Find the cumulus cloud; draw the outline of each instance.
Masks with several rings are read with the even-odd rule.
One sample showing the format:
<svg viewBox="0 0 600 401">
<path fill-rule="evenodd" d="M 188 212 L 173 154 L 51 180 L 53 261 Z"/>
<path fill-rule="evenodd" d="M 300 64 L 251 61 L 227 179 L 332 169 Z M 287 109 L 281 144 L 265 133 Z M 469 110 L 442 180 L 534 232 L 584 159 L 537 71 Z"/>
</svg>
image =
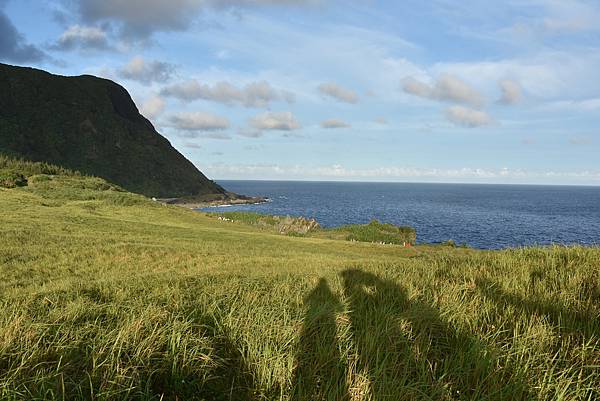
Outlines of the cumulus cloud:
<svg viewBox="0 0 600 401">
<path fill-rule="evenodd" d="M 163 88 L 161 94 L 165 96 L 175 97 L 183 101 L 192 101 L 200 99 L 217 102 L 229 105 L 238 104 L 242 105 L 246 107 L 261 108 L 268 107 L 272 101 L 284 100 L 289 103 L 293 102 L 294 98 L 292 93 L 284 90 L 280 90 L 275 88 L 265 81 L 253 82 L 248 84 L 243 87 L 238 87 L 226 81 L 221 81 L 214 84 L 215 85 L 202 84 L 195 80 L 191 80 L 182 82 Z"/>
<path fill-rule="evenodd" d="M 84 50 L 95 49 L 108 49 L 108 45 L 107 34 L 101 28 L 77 25 L 73 25 L 66 30 L 59 38 L 57 42 L 53 47 L 58 50 L 71 50 L 77 48 Z"/>
<path fill-rule="evenodd" d="M 358 102 L 359 98 L 357 94 L 353 91 L 343 87 L 335 83 L 331 82 L 329 83 L 324 83 L 320 84 L 317 88 L 321 94 L 332 98 L 341 102 L 349 103 L 353 104 Z"/>
<path fill-rule="evenodd" d="M 290 112 L 266 112 L 257 115 L 249 120 L 250 126 L 259 131 L 266 130 L 271 130 L 292 131 L 300 128 L 300 125 L 293 114 Z"/>
<path fill-rule="evenodd" d="M 436 82 L 435 91 L 436 97 L 441 100 L 448 101 L 453 101 L 470 104 L 478 106 L 482 105 L 483 101 L 482 95 L 466 83 L 455 76 L 449 75 L 444 75 Z"/>
<path fill-rule="evenodd" d="M 147 99 L 142 105 L 140 110 L 141 114 L 145 116 L 150 119 L 153 119 L 159 116 L 164 111 L 165 107 L 165 103 L 164 99 L 159 96 L 155 95 Z"/>
<path fill-rule="evenodd" d="M 180 130 L 187 131 L 217 131 L 229 128 L 230 124 L 227 118 L 204 112 L 183 112 L 172 115 L 169 120 L 172 126 Z"/>
<path fill-rule="evenodd" d="M 499 102 L 503 104 L 510 105 L 517 103 L 522 99 L 522 93 L 520 85 L 516 82 L 511 80 L 506 79 L 500 81 L 499 84 L 502 93 Z"/>
<path fill-rule="evenodd" d="M 46 56 L 44 52 L 43 52 L 35 46 L 27 43 L 23 37 L 18 31 L 6 14 L 0 9 L 0 60 L 4 61 L 20 63 L 35 62 L 42 61 Z"/>
<path fill-rule="evenodd" d="M 407 77 L 402 80 L 402 88 L 404 92 L 420 97 L 427 98 L 434 98 L 434 91 L 432 87 L 412 77 Z"/>
<path fill-rule="evenodd" d="M 118 71 L 119 76 L 123 78 L 140 82 L 145 84 L 149 84 L 153 82 L 164 82 L 170 79 L 175 70 L 175 66 L 169 63 L 157 61 L 146 61 L 142 56 L 136 56 L 127 64 Z"/>
<path fill-rule="evenodd" d="M 156 31 L 181 31 L 186 29 L 197 14 L 204 2 L 203 0 L 130 0 L 126 1 L 118 0 L 78 0 L 78 11 L 83 21 L 90 22 L 110 22 L 118 24 L 122 36 L 135 39 L 146 38 Z"/>
<path fill-rule="evenodd" d="M 443 74 L 435 83 L 433 86 L 427 84 L 410 77 L 405 78 L 402 82 L 402 88 L 405 92 L 419 97 L 442 101 L 462 103 L 478 107 L 484 104 L 483 96 L 468 84 L 456 76 L 448 74 Z"/>
<path fill-rule="evenodd" d="M 492 118 L 486 113 L 482 111 L 473 109 L 467 107 L 459 106 L 450 106 L 446 111 L 446 118 L 451 122 L 457 125 L 465 126 L 470 128 L 488 125 L 492 124 Z"/>
<path fill-rule="evenodd" d="M 115 25 L 123 39 L 144 40 L 148 38 L 155 32 L 183 31 L 189 28 L 196 17 L 204 10 L 208 8 L 219 10 L 227 9 L 233 7 L 251 7 L 265 5 L 300 5 L 318 3 L 319 0 L 185 0 L 97 0 L 62 0 L 68 5 L 75 1 L 79 15 L 82 21 L 89 23 L 105 22 Z"/>
<path fill-rule="evenodd" d="M 321 125 L 322 128 L 330 129 L 341 128 L 347 128 L 351 127 L 351 125 L 341 120 L 337 119 L 333 118 L 335 119 L 329 119 L 322 121 L 320 125 Z"/>
</svg>

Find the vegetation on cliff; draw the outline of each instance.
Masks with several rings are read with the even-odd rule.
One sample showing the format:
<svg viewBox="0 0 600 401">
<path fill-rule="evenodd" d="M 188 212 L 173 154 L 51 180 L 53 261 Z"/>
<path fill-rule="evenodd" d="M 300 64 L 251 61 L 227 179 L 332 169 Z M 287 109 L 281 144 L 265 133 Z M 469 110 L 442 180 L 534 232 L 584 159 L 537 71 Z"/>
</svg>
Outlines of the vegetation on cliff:
<svg viewBox="0 0 600 401">
<path fill-rule="evenodd" d="M 0 154 L 29 160 L 49 163 L 90 175 L 101 177 L 133 192 L 156 197 L 179 197 L 197 195 L 222 195 L 226 193 L 223 188 L 207 178 L 170 144 L 168 140 L 159 134 L 148 120 L 141 115 L 127 91 L 112 81 L 91 76 L 68 77 L 53 75 L 40 70 L 0 64 Z"/>
</svg>

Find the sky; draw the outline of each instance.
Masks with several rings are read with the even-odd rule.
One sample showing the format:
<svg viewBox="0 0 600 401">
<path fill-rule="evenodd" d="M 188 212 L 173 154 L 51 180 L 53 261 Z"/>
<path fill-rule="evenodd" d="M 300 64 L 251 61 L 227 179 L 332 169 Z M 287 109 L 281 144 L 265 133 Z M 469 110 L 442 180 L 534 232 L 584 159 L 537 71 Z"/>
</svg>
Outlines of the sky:
<svg viewBox="0 0 600 401">
<path fill-rule="evenodd" d="M 449 1 L 291 0 L 0 0 L 0 62 L 41 68 L 60 75 L 91 74 L 111 79 L 126 87 L 140 110 L 169 141 L 211 179 L 316 180 L 600 185 L 600 1 L 564 0 Z"/>
</svg>

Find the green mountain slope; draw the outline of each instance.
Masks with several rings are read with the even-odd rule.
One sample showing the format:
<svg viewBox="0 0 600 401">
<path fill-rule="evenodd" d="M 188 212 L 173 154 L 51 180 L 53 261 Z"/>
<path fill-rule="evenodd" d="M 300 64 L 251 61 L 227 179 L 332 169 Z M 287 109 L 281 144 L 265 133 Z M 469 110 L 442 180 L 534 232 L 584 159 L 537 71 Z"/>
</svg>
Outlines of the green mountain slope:
<svg viewBox="0 0 600 401">
<path fill-rule="evenodd" d="M 0 64 L 0 153 L 36 161 L 43 161 L 104 178 L 134 192 L 155 197 L 176 197 L 213 194 L 224 195 L 225 190 L 207 178 L 169 143 L 138 110 L 127 91 L 112 81 L 91 76 L 68 77 L 53 75 L 44 71 Z"/>
</svg>

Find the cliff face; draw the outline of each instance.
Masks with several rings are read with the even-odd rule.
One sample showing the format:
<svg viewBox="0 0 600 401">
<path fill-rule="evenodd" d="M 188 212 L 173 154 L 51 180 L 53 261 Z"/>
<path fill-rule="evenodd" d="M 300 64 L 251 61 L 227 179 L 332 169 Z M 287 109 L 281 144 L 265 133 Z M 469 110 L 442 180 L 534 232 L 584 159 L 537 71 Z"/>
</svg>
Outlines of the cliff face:
<svg viewBox="0 0 600 401">
<path fill-rule="evenodd" d="M 112 81 L 91 76 L 68 77 L 53 75 L 41 70 L 0 64 L 0 153 L 36 161 L 43 161 L 104 178 L 123 187 L 129 191 L 157 197 L 176 197 L 213 194 L 218 195 L 225 194 L 225 190 L 207 178 L 169 143 L 138 110 L 127 91 Z"/>
</svg>

